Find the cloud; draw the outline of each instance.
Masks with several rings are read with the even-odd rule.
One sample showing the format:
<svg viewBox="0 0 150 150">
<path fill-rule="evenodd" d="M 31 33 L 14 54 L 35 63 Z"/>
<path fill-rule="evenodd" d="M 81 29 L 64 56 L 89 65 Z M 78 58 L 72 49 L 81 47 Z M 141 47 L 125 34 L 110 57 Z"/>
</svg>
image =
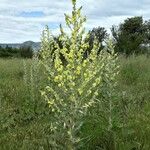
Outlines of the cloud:
<svg viewBox="0 0 150 150">
<path fill-rule="evenodd" d="M 0 9 L 0 43 L 17 42 L 23 42 L 27 40 L 39 41 L 40 39 L 41 33 L 45 25 L 48 24 L 50 28 L 53 32 L 53 34 L 57 34 L 59 31 L 58 27 L 60 23 L 64 23 L 64 13 L 67 13 L 71 11 L 71 0 L 38 0 L 34 1 L 28 0 L 1 0 Z M 94 28 L 92 27 L 102 26 L 108 29 L 114 24 L 118 24 L 128 17 L 137 16 L 142 16 L 143 14 L 144 19 L 150 19 L 150 0 L 125 0 L 127 1 L 119 0 L 90 0 L 86 1 L 84 0 L 78 0 L 78 6 L 83 6 L 83 12 L 88 18 L 86 26 L 89 29 Z"/>
</svg>

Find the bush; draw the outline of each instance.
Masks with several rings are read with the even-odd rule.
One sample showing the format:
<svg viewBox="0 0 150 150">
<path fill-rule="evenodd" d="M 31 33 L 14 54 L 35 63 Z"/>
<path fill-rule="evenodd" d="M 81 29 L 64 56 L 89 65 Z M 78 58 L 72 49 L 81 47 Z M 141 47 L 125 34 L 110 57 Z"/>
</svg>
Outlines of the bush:
<svg viewBox="0 0 150 150">
<path fill-rule="evenodd" d="M 21 57 L 26 58 L 32 58 L 33 56 L 33 50 L 31 46 L 22 46 L 20 49 L 20 53 Z"/>
<path fill-rule="evenodd" d="M 10 46 L 2 47 L 0 45 L 0 57 L 6 58 L 10 57 L 8 58 L 16 57 L 20 57 L 20 50 L 16 48 L 8 47 Z"/>
</svg>

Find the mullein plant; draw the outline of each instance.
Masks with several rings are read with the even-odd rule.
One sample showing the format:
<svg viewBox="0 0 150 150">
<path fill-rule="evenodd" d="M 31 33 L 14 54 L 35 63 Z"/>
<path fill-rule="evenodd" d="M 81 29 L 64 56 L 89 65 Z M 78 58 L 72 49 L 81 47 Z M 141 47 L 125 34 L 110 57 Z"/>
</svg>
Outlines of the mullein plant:
<svg viewBox="0 0 150 150">
<path fill-rule="evenodd" d="M 41 94 L 47 102 L 51 111 L 51 138 L 49 143 L 53 149 L 65 149 L 72 150 L 77 149 L 80 141 L 79 134 L 80 128 L 83 123 L 83 117 L 86 116 L 90 107 L 98 103 L 99 103 L 98 97 L 101 92 L 101 88 L 103 81 L 103 76 L 102 72 L 106 66 L 109 71 L 109 66 L 112 62 L 112 56 L 111 52 L 107 52 L 102 51 L 97 55 L 97 50 L 99 49 L 100 45 L 95 37 L 93 48 L 86 58 L 84 57 L 89 45 L 88 39 L 89 35 L 85 33 L 85 29 L 83 26 L 87 19 L 81 15 L 82 7 L 78 8 L 76 6 L 76 0 L 72 0 L 73 9 L 71 15 L 65 14 L 65 18 L 66 24 L 70 31 L 70 34 L 65 33 L 61 25 L 60 28 L 60 33 L 59 40 L 63 46 L 60 47 L 58 43 L 55 39 L 50 33 L 48 27 L 43 31 L 40 54 L 41 58 L 41 63 L 45 69 L 46 74 L 48 79 L 47 85 L 41 92 Z M 109 128 L 111 131 L 112 123 L 112 119 L 110 116 L 109 121 Z M 103 75 L 108 77 L 107 73 L 111 73 L 113 79 L 115 73 L 110 71 Z M 111 112 L 111 101 L 109 107 Z M 62 55 L 65 60 L 62 60 Z M 105 55 L 107 53 L 110 55 Z"/>
<path fill-rule="evenodd" d="M 98 128 L 100 132 L 98 134 L 94 135 L 94 131 L 90 137 L 89 135 L 89 142 L 91 139 L 91 141 L 97 138 L 96 136 L 99 136 L 99 143 L 101 143 L 101 149 L 103 146 L 104 150 L 107 146 L 109 148 L 107 149 L 115 150 L 118 142 L 118 139 L 115 137 L 117 133 L 114 129 L 116 129 L 121 126 L 120 108 L 120 104 L 117 91 L 117 77 L 119 72 L 118 57 L 116 53 L 114 51 L 114 47 L 111 40 L 107 40 L 105 48 L 101 51 L 101 56 L 104 60 L 103 67 L 100 73 L 101 79 L 101 83 L 98 87 L 99 91 L 97 99 L 97 103 L 92 108 L 89 112 L 92 123 L 97 129 L 96 128 L 95 132 Z"/>
<path fill-rule="evenodd" d="M 109 149 L 113 150 L 116 149 L 116 146 L 118 142 L 117 135 L 116 131 L 113 129 L 115 129 L 121 125 L 120 108 L 120 104 L 117 91 L 117 78 L 119 71 L 118 59 L 118 55 L 114 52 L 114 47 L 113 42 L 111 39 L 107 39 L 105 47 L 100 53 L 98 56 L 98 60 L 99 62 L 97 65 L 102 68 L 101 69 L 98 75 L 101 79 L 100 83 L 97 87 L 97 91 L 98 93 L 94 100 L 93 104 L 88 111 L 86 117 L 85 122 L 82 128 L 83 147 L 87 149 L 98 149 L 96 148 L 105 149 Z M 87 130 L 87 128 L 93 130 L 91 131 Z"/>
<path fill-rule="evenodd" d="M 30 60 L 23 60 L 23 64 L 24 74 L 23 78 L 25 89 L 23 90 L 25 90 L 29 93 L 28 96 L 24 102 L 25 103 L 24 106 L 27 106 L 23 109 L 28 112 L 25 113 L 28 114 L 31 118 L 31 116 L 33 117 L 35 113 L 36 115 L 39 110 L 37 109 L 39 108 L 37 108 L 40 102 L 40 101 L 37 100 L 40 99 L 40 95 L 41 96 L 39 91 L 40 87 L 40 83 L 41 77 L 38 75 L 40 75 L 40 71 L 39 62 L 38 56 L 35 55 L 37 54 L 35 54 L 32 59 L 32 60 L 28 61 Z M 30 66 L 28 67 L 27 67 L 28 65 Z M 28 109 L 25 108 L 28 107 Z M 30 63 L 30 65 L 28 64 Z"/>
<path fill-rule="evenodd" d="M 38 56 L 35 54 L 32 59 L 32 61 L 30 69 L 30 78 L 29 80 L 30 84 L 29 82 L 30 86 L 30 94 L 33 106 L 34 113 L 37 113 L 38 109 L 37 111 L 38 102 L 39 104 L 38 99 L 40 98 L 38 92 L 36 91 L 38 91 L 40 87 L 39 82 L 40 84 L 40 78 L 39 74 L 40 76 L 39 61 Z"/>
<path fill-rule="evenodd" d="M 27 65 L 24 59 L 23 60 L 23 69 L 24 73 L 23 78 L 24 84 L 27 85 L 27 73 L 28 75 L 27 71 L 28 73 L 27 69 Z"/>
</svg>

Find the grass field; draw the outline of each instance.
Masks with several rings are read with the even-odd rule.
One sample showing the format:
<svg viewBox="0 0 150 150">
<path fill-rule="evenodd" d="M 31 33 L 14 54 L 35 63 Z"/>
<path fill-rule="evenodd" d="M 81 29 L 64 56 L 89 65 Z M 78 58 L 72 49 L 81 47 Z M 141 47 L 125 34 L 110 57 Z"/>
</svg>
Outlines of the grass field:
<svg viewBox="0 0 150 150">
<path fill-rule="evenodd" d="M 43 87 L 45 81 L 43 72 L 36 69 L 36 62 L 32 66 L 33 60 L 11 59 L 0 59 L 0 129 L 0 150 L 36 150 L 51 149 L 49 140 L 50 132 L 50 112 L 46 102 L 41 98 L 39 90 Z M 102 129 L 104 125 L 102 120 L 99 120 L 95 109 L 90 111 L 95 113 L 92 118 L 89 116 L 85 119 L 85 123 L 82 128 L 80 133 L 83 138 L 81 149 L 94 150 L 98 149 L 111 150 L 150 150 L 150 58 L 143 55 L 140 56 L 133 56 L 126 58 L 120 56 L 119 61 L 121 68 L 118 78 L 118 85 L 116 91 L 119 102 L 119 109 L 115 109 L 119 116 L 118 118 L 123 120 L 121 124 L 117 125 L 120 120 L 116 121 L 112 138 L 111 134 Z M 121 119 L 120 114 L 123 114 Z M 115 142 L 115 149 L 113 146 Z"/>
</svg>

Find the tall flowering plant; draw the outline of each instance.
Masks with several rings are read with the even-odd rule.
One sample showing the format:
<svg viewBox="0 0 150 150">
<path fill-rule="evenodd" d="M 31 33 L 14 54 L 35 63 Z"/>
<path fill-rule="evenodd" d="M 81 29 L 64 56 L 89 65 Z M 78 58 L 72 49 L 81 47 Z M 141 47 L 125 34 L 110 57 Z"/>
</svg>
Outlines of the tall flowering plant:
<svg viewBox="0 0 150 150">
<path fill-rule="evenodd" d="M 112 63 L 107 61 L 111 56 L 110 52 L 108 56 L 102 51 L 98 56 L 97 51 L 100 45 L 95 37 L 93 48 L 86 58 L 85 57 L 86 50 L 90 46 L 88 41 L 89 35 L 85 32 L 85 28 L 83 26 L 86 20 L 81 14 L 82 7 L 78 8 L 76 6 L 76 0 L 72 0 L 73 9 L 71 15 L 65 14 L 65 18 L 66 24 L 69 30 L 70 30 L 70 34 L 65 33 L 61 25 L 60 28 L 60 33 L 59 40 L 62 46 L 59 45 L 54 38 L 50 33 L 48 27 L 43 31 L 41 49 L 41 62 L 46 70 L 46 74 L 48 79 L 47 85 L 41 93 L 44 98 L 48 103 L 51 110 L 52 115 L 51 124 L 51 144 L 53 148 L 66 149 L 71 150 L 76 148 L 80 139 L 78 135 L 79 130 L 83 123 L 83 118 L 87 113 L 90 107 L 97 103 L 97 98 L 101 92 L 100 93 L 100 88 L 102 84 L 102 73 L 107 63 Z M 62 61 L 62 55 L 64 59 Z"/>
</svg>

